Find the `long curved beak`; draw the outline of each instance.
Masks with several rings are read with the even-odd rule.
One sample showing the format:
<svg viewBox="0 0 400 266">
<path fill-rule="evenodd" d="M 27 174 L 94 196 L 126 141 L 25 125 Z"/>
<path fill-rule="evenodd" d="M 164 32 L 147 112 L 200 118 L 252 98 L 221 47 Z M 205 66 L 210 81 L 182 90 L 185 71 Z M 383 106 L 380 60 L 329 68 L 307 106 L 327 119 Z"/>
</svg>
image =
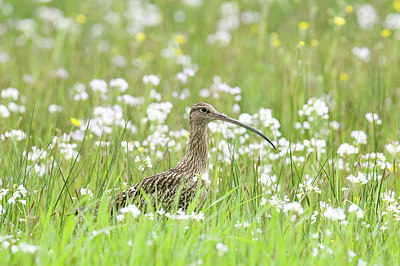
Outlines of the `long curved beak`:
<svg viewBox="0 0 400 266">
<path fill-rule="evenodd" d="M 272 146 L 275 150 L 276 148 L 270 139 L 267 137 L 260 131 L 247 124 L 245 124 L 235 119 L 229 117 L 223 114 L 218 113 L 215 117 L 215 119 L 227 122 L 240 126 L 249 130 L 255 133 L 263 138 L 270 143 L 271 147 Z"/>
</svg>

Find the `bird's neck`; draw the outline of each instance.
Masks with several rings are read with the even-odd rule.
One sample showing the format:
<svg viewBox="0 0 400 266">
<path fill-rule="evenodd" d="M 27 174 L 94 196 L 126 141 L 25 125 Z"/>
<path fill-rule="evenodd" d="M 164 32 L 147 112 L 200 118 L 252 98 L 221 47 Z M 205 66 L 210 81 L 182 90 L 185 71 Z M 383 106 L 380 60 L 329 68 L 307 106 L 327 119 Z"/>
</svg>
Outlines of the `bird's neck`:
<svg viewBox="0 0 400 266">
<path fill-rule="evenodd" d="M 191 124 L 189 134 L 186 151 L 185 155 L 176 167 L 186 172 L 197 174 L 203 174 L 207 172 L 207 159 L 208 155 L 207 138 L 207 124 L 195 125 Z"/>
</svg>

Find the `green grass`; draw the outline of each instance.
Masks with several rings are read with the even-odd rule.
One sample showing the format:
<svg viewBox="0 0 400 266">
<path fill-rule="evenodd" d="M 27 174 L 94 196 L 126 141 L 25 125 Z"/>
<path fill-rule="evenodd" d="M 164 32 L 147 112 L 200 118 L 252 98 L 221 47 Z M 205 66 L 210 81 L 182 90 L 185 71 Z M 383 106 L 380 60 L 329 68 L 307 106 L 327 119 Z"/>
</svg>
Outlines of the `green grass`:
<svg viewBox="0 0 400 266">
<path fill-rule="evenodd" d="M 369 30 L 358 25 L 356 12 L 346 12 L 346 6 L 352 4 L 356 10 L 366 2 L 322 1 L 235 1 L 240 16 L 246 11 L 257 11 L 259 19 L 247 25 L 242 23 L 230 32 L 232 40 L 227 46 L 208 42 L 207 38 L 218 30 L 224 1 L 204 1 L 199 9 L 176 1 L 154 1 L 161 19 L 158 24 L 139 29 L 144 35 L 126 32 L 131 20 L 126 17 L 128 6 L 127 1 L 52 1 L 46 4 L 27 0 L 3 1 L 0 5 L 0 59 L 7 53 L 9 59 L 0 64 L 0 90 L 18 88 L 18 99 L 0 97 L 0 104 L 11 111 L 7 118 L 0 110 L 0 173 L 0 261 L 5 265 L 35 264 L 48 265 L 81 264 L 162 265 L 168 264 L 243 265 L 353 265 L 366 262 L 370 265 L 399 265 L 399 192 L 397 162 L 398 152 L 392 152 L 387 145 L 398 145 L 400 127 L 398 63 L 400 59 L 399 30 L 392 30 L 389 37 L 381 37 L 386 15 L 400 12 L 398 1 L 370 1 L 381 19 Z M 181 129 L 188 130 L 187 109 L 199 101 L 209 102 L 219 111 L 236 118 L 242 113 L 255 114 L 251 123 L 276 142 L 279 150 L 273 151 L 267 144 L 255 147 L 262 140 L 253 134 L 241 140 L 243 134 L 228 130 L 236 138 L 228 138 L 220 130 L 209 135 L 211 194 L 203 209 L 204 219 L 173 219 L 154 213 L 154 219 L 143 213 L 135 218 L 128 212 L 122 221 L 110 216 L 108 206 L 102 203 L 97 220 L 88 212 L 79 223 L 71 213 L 74 208 L 84 205 L 92 206 L 146 177 L 173 167 L 183 156 L 187 139 Z M 120 105 L 122 117 L 112 119 L 122 121 L 119 125 L 109 125 L 111 131 L 97 136 L 94 127 L 98 116 L 96 107 L 110 107 Z M 130 86 L 125 93 L 109 86 L 106 99 L 90 88 L 92 79 L 112 80 L 119 77 L 125 79 Z M 161 102 L 170 102 L 173 106 L 164 123 L 148 120 L 155 114 L 147 112 L 150 104 L 159 102 L 150 95 L 153 88 L 161 95 Z M 217 74 L 222 82 L 241 89 L 240 100 L 230 93 L 218 92 L 218 96 L 200 97 L 200 90 L 211 87 Z M 39 7 L 53 7 L 62 11 L 64 18 L 70 18 L 68 30 L 60 29 L 49 14 L 39 17 Z M 328 120 L 312 111 L 310 116 L 301 116 L 299 112 L 310 98 L 327 105 Z M 144 98 L 142 103 L 132 107 L 117 100 L 123 94 Z M 353 47 L 368 47 L 371 61 L 365 62 L 352 53 Z M 271 118 L 260 118 L 261 108 L 269 108 L 281 126 L 263 124 Z M 360 129 L 367 134 L 367 144 L 355 144 L 350 133 Z M 187 66 L 197 72 L 184 84 L 175 78 Z M 77 83 L 85 84 L 88 100 L 74 101 Z M 360 149 L 355 154 L 339 155 L 338 150 L 344 142 Z M 153 86 L 142 82 L 143 75 L 157 74 L 161 85 Z M 137 158 L 150 156 L 153 166 L 140 172 Z M 28 136 L 20 140 L 3 136 L 12 129 L 21 130 Z M 366 184 L 351 183 L 346 177 L 359 176 L 358 171 L 366 175 Z M 304 131 L 295 128 L 295 122 L 306 122 L 309 117 L 314 119 Z M 382 123 L 367 121 L 366 113 L 377 113 Z M 68 72 L 67 79 L 52 74 L 60 67 Z M 185 20 L 181 23 L 174 21 L 178 10 L 185 12 Z M 25 112 L 11 112 L 13 102 L 26 108 Z M 49 104 L 61 105 L 62 112 L 48 112 Z M 346 18 L 345 26 L 336 25 L 333 21 L 335 16 Z M 387 161 L 373 157 L 366 159 L 365 154 L 382 153 Z M 348 209 L 353 203 L 362 210 L 362 217 Z M 297 27 L 302 20 L 308 22 L 309 28 L 303 31 Z M 190 56 L 191 61 L 181 66 L 181 54 Z M 306 182 L 321 192 L 307 191 L 303 186 Z M 393 203 L 384 198 L 390 190 L 394 193 Z M 325 141 L 326 146 L 317 148 L 314 140 Z M 71 118 L 79 119 L 81 126 L 72 125 Z M 217 249 L 218 242 L 226 246 L 226 252 Z M 332 128 L 330 121 L 338 121 L 339 129 Z M 187 95 L 182 99 L 173 96 L 175 92 Z M 136 126 L 136 132 L 131 131 L 126 121 Z M 236 102 L 240 107 L 240 113 L 232 111 Z M 83 188 L 89 188 L 93 196 L 85 195 Z M 34 245 L 31 254 L 25 244 Z M 274 204 L 276 198 L 288 200 Z M 81 139 L 70 138 L 79 132 Z M 329 208 L 336 210 L 330 219 Z M 29 157 L 36 148 L 38 156 Z M 266 175 L 273 180 L 261 182 Z M 169 48 L 171 57 L 163 57 Z M 47 42 L 51 49 L 42 47 Z M 112 112 L 107 109 L 104 118 Z"/>
</svg>

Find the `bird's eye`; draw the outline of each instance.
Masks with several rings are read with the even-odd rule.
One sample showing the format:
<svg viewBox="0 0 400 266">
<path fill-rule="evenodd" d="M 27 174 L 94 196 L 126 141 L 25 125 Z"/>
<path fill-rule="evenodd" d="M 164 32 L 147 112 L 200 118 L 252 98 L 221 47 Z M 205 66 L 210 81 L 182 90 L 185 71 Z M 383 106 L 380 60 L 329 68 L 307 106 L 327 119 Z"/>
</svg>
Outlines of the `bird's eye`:
<svg viewBox="0 0 400 266">
<path fill-rule="evenodd" d="M 201 110 L 200 108 L 201 112 L 205 113 L 206 111 L 207 113 L 207 109 L 205 108 L 201 108 Z"/>
</svg>

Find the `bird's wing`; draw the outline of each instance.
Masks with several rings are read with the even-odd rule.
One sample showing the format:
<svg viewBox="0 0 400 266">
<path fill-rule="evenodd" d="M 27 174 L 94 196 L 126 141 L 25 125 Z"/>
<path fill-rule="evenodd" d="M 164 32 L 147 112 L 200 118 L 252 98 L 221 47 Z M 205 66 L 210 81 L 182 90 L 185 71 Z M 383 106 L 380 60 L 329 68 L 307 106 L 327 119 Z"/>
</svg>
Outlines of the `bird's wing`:
<svg viewBox="0 0 400 266">
<path fill-rule="evenodd" d="M 114 200 L 114 204 L 117 210 L 123 207 L 129 202 L 131 202 L 140 206 L 146 203 L 147 199 L 153 201 L 157 198 L 158 200 L 162 200 L 167 194 L 171 194 L 171 190 L 179 186 L 180 180 L 180 175 L 173 172 L 167 171 L 162 173 L 152 176 L 146 178 L 142 180 L 126 190 L 121 192 L 115 196 Z"/>
</svg>

